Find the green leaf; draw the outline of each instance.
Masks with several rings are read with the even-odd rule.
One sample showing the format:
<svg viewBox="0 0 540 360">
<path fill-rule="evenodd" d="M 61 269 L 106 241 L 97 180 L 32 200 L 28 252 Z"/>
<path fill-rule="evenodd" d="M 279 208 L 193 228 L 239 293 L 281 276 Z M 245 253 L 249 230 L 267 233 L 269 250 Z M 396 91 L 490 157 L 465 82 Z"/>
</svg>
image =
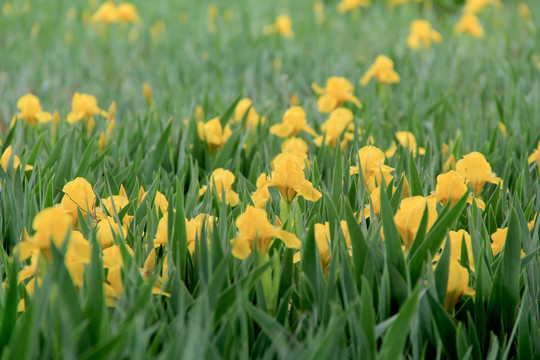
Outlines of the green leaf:
<svg viewBox="0 0 540 360">
<path fill-rule="evenodd" d="M 36 165 L 35 164 L 35 162 L 39 153 L 44 139 L 45 133 L 43 133 L 39 138 L 36 143 L 32 148 L 32 150 L 26 160 L 26 164 Z"/>
<path fill-rule="evenodd" d="M 159 168 L 161 164 L 169 142 L 169 138 L 171 130 L 172 125 L 172 121 L 169 121 L 165 129 L 161 135 L 158 141 L 153 148 L 153 149 L 146 158 L 145 163 L 146 172 L 145 175 L 146 182 L 149 183 L 152 181 L 153 172 Z"/>
<path fill-rule="evenodd" d="M 109 326 L 106 318 L 109 314 L 106 310 L 105 297 L 103 286 L 104 281 L 103 276 L 103 265 L 100 256 L 99 248 L 94 233 L 90 238 L 92 246 L 92 250 L 91 265 L 85 270 L 86 279 L 85 283 L 86 289 L 86 296 L 84 306 L 84 313 L 89 322 L 88 326 L 89 330 L 90 339 L 93 344 L 96 344 L 101 340 L 102 334 L 101 335 L 102 323 L 105 323 L 108 331 Z"/>
<path fill-rule="evenodd" d="M 411 196 L 424 196 L 423 189 L 416 165 L 414 156 L 413 155 L 412 150 L 409 155 L 409 170 L 410 184 Z"/>
<path fill-rule="evenodd" d="M 301 268 L 304 273 L 309 280 L 314 289 L 317 294 L 322 294 L 320 290 L 321 272 L 320 259 L 315 238 L 315 233 L 314 224 L 310 226 L 310 227 L 306 236 L 304 240 L 304 246 L 301 259 Z"/>
<path fill-rule="evenodd" d="M 2 143 L 1 144 L 1 153 L 0 155 L 3 154 L 8 147 L 8 146 L 12 145 L 12 140 L 16 130 L 17 126 L 17 124 L 9 129 L 9 132 Z"/>
<path fill-rule="evenodd" d="M 438 262 L 434 272 L 435 278 L 435 285 L 437 292 L 437 297 L 440 304 L 445 304 L 446 297 L 449 272 L 451 251 L 451 243 L 449 235 L 448 236 L 442 254 Z"/>
<path fill-rule="evenodd" d="M 405 277 L 406 271 L 401 247 L 402 243 L 401 238 L 397 229 L 393 218 L 394 216 L 383 184 L 380 188 L 380 205 L 381 209 L 380 216 L 382 221 L 384 237 L 384 243 L 389 263 L 393 265 L 401 275 L 403 277 Z"/>
<path fill-rule="evenodd" d="M 352 253 L 354 269 L 356 279 L 360 279 L 363 275 L 365 259 L 368 254 L 368 245 L 366 240 L 360 228 L 356 219 L 348 202 L 345 202 L 345 212 L 348 230 L 350 235 L 352 248 Z"/>
<path fill-rule="evenodd" d="M 403 352 L 407 338 L 409 333 L 409 329 L 412 319 L 416 312 L 418 306 L 420 290 L 420 285 L 417 285 L 415 289 L 400 310 L 396 319 L 392 324 L 385 335 L 379 355 L 379 359 L 384 360 L 390 360 L 401 359 L 403 356 Z"/>
<path fill-rule="evenodd" d="M 64 143 L 67 139 L 72 137 L 73 135 L 73 131 L 72 131 L 60 138 L 56 145 L 50 154 L 47 161 L 43 167 L 43 169 L 48 169 L 52 167 L 57 161 L 60 157 L 64 149 Z"/>
<path fill-rule="evenodd" d="M 343 158 L 342 160 L 341 144 L 338 142 L 336 146 L 334 161 L 334 170 L 332 186 L 332 200 L 337 209 L 339 209 L 340 200 L 343 192 L 343 173 L 342 164 Z"/>
<path fill-rule="evenodd" d="M 222 127 L 225 127 L 229 120 L 232 116 L 238 103 L 241 99 L 243 95 L 239 95 L 227 109 L 224 114 L 220 116 L 220 122 Z"/>
<path fill-rule="evenodd" d="M 17 318 L 17 308 L 18 304 L 17 289 L 17 265 L 15 261 L 11 260 L 10 264 L 4 264 L 10 267 L 6 267 L 7 273 L 7 286 L 5 298 L 1 308 L 0 329 L 0 354 L 8 342 L 12 334 L 12 330 Z"/>
<path fill-rule="evenodd" d="M 502 262 L 496 274 L 489 300 L 488 312 L 491 317 L 491 321 L 497 323 L 501 321 L 504 329 L 509 332 L 512 328 L 515 320 L 515 316 L 520 299 L 520 272 L 521 234 L 519 221 L 516 211 L 512 208 L 508 229 L 507 238 L 503 249 Z"/>
<path fill-rule="evenodd" d="M 449 358 L 457 358 L 456 337 L 456 328 L 452 320 L 438 300 L 434 298 L 432 294 L 428 290 L 426 293 L 430 306 L 432 315 L 433 322 L 438 330 L 438 334 L 442 340 L 443 347 L 446 353 Z"/>
<path fill-rule="evenodd" d="M 80 161 L 76 171 L 75 178 L 79 177 L 83 177 L 87 175 L 89 170 L 90 162 L 92 156 L 96 151 L 94 147 L 95 139 L 97 138 L 93 137 L 90 141 L 87 146 Z"/>
<path fill-rule="evenodd" d="M 169 231 L 169 245 L 171 250 L 173 262 L 178 270 L 179 270 L 181 279 L 185 279 L 187 259 L 188 250 L 187 245 L 187 237 L 184 208 L 183 187 L 177 179 L 176 186 L 176 199 L 175 206 L 176 212 L 173 212 L 171 207 L 168 213 L 169 229 L 171 229 L 171 224 L 173 224 L 172 231 Z"/>
</svg>

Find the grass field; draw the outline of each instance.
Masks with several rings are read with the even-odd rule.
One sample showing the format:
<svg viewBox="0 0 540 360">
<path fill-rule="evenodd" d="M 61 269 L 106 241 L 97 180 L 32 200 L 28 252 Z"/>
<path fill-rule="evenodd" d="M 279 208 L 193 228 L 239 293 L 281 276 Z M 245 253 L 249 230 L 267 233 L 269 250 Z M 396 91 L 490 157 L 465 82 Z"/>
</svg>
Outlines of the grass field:
<svg viewBox="0 0 540 360">
<path fill-rule="evenodd" d="M 453 0 L 395 1 L 292 1 L 134 1 L 130 3 L 90 1 L 3 0 L 0 4 L 0 252 L 0 355 L 6 359 L 284 358 L 440 359 L 535 359 L 540 352 L 540 250 L 538 213 L 540 209 L 540 5 L 539 1 Z"/>
</svg>

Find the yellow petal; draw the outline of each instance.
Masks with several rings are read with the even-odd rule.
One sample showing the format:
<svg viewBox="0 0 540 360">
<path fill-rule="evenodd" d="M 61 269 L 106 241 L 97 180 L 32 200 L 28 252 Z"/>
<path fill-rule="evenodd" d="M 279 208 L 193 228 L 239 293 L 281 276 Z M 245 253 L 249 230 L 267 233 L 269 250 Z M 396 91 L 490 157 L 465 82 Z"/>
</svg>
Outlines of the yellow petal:
<svg viewBox="0 0 540 360">
<path fill-rule="evenodd" d="M 289 248 L 299 249 L 301 245 L 301 243 L 299 239 L 293 234 L 289 232 L 282 230 L 278 230 L 276 233 L 275 237 L 281 239 L 285 245 Z"/>
<path fill-rule="evenodd" d="M 323 93 L 326 91 L 317 84 L 313 82 L 312 84 L 311 82 L 311 87 L 314 92 L 319 95 L 325 94 Z"/>
<path fill-rule="evenodd" d="M 304 126 L 302 130 L 303 130 L 314 136 L 317 136 L 317 133 L 310 127 L 306 125 L 307 126 Z"/>
<path fill-rule="evenodd" d="M 38 248 L 36 243 L 29 241 L 22 241 L 16 246 L 14 250 L 17 255 L 19 256 L 19 261 L 23 261 L 29 258 L 31 255 L 34 249 Z"/>
<path fill-rule="evenodd" d="M 333 110 L 337 107 L 338 103 L 336 99 L 327 95 L 323 95 L 321 96 L 320 96 L 317 102 L 319 111 L 322 113 L 327 113 Z"/>
<path fill-rule="evenodd" d="M 537 151 L 533 152 L 528 158 L 528 164 L 531 164 L 537 161 L 538 158 Z"/>
<path fill-rule="evenodd" d="M 310 182 L 306 180 L 302 185 L 295 186 L 294 188 L 298 194 L 298 195 L 303 196 L 306 200 L 314 202 L 318 200 L 322 197 L 322 194 L 314 188 Z"/>
<path fill-rule="evenodd" d="M 226 203 L 233 207 L 237 206 L 239 203 L 239 195 L 235 192 L 231 190 L 230 190 L 226 192 Z"/>
<path fill-rule="evenodd" d="M 359 109 L 363 108 L 363 106 L 357 97 L 350 95 L 347 99 L 347 101 L 354 103 Z"/>
<path fill-rule="evenodd" d="M 37 120 L 41 123 L 46 123 L 52 121 L 52 116 L 50 113 L 42 111 L 38 111 L 35 115 Z"/>
<path fill-rule="evenodd" d="M 252 250 L 251 249 L 251 245 L 248 238 L 244 237 L 240 237 L 233 239 L 234 244 L 233 245 L 232 253 L 236 258 L 243 259 L 247 258 L 250 254 Z"/>
<path fill-rule="evenodd" d="M 275 124 L 277 125 L 273 125 L 270 129 L 270 133 L 280 137 L 287 137 L 292 133 L 293 129 L 291 125 L 289 124 Z"/>
</svg>

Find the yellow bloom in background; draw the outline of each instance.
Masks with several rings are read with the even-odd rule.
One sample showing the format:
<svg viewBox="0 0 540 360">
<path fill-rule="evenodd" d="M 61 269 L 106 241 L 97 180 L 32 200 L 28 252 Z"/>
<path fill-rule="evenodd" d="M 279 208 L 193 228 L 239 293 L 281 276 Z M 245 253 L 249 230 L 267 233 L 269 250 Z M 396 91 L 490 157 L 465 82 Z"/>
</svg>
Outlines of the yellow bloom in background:
<svg viewBox="0 0 540 360">
<path fill-rule="evenodd" d="M 210 4 L 207 9 L 207 24 L 209 33 L 214 34 L 217 30 L 216 20 L 218 15 L 218 9 L 216 5 L 212 4 Z"/>
<path fill-rule="evenodd" d="M 12 155 L 12 148 L 10 144 L 6 149 L 2 155 L 0 159 L 0 166 L 5 170 L 3 171 L 7 171 L 7 167 L 10 159 Z M 19 157 L 15 155 L 13 155 L 13 168 L 16 169 L 20 167 L 21 162 Z M 29 171 L 33 169 L 33 166 L 29 165 L 25 165 L 25 171 Z"/>
<path fill-rule="evenodd" d="M 394 70 L 394 62 L 390 59 L 383 55 L 378 55 L 375 61 L 364 75 L 360 81 L 361 85 L 363 86 L 367 85 L 372 78 L 374 78 L 380 83 L 388 84 L 400 82 L 400 77 L 398 73 Z"/>
<path fill-rule="evenodd" d="M 153 101 L 152 98 L 152 89 L 149 83 L 148 82 L 144 82 L 143 84 L 142 91 L 144 97 L 146 101 L 149 106 L 151 105 Z"/>
<path fill-rule="evenodd" d="M 65 240 L 69 240 L 68 236 L 72 230 L 72 220 L 70 216 L 60 208 L 56 207 L 50 207 L 39 212 L 33 219 L 32 226 L 35 232 L 33 236 L 26 241 L 19 243 L 18 250 L 20 260 L 25 260 L 32 254 L 32 250 L 36 249 L 46 256 L 47 260 L 51 260 L 50 255 L 50 245 L 52 241 L 57 248 L 61 248 Z"/>
<path fill-rule="evenodd" d="M 187 243 L 189 252 L 193 255 L 196 245 L 196 241 L 201 238 L 202 233 L 204 228 L 206 232 L 206 240 L 210 246 L 210 236 L 213 230 L 213 226 L 216 219 L 215 217 L 208 214 L 200 214 L 193 218 L 186 224 L 187 228 Z"/>
<path fill-rule="evenodd" d="M 477 38 L 480 38 L 484 36 L 484 30 L 480 24 L 478 19 L 474 13 L 464 13 L 457 25 L 454 28 L 454 32 L 457 34 L 465 33 L 473 36 Z"/>
<path fill-rule="evenodd" d="M 343 13 L 353 10 L 357 8 L 362 7 L 366 8 L 370 6 L 371 6 L 371 0 L 341 0 L 337 7 L 338 12 Z"/>
<path fill-rule="evenodd" d="M 258 178 L 256 183 L 257 189 L 251 196 L 252 201 L 255 207 L 260 208 L 264 208 L 270 197 L 270 193 L 266 185 L 268 181 L 266 174 L 262 173 Z"/>
<path fill-rule="evenodd" d="M 122 3 L 117 6 L 111 1 L 107 1 L 101 5 L 96 12 L 92 15 L 91 20 L 93 22 L 100 22 L 108 24 L 119 22 L 124 24 L 129 23 L 134 23 L 141 22 L 136 8 L 133 4 L 126 2 Z"/>
<path fill-rule="evenodd" d="M 109 216 L 114 217 L 114 208 L 118 214 L 130 203 L 127 194 L 122 184 L 118 195 L 114 195 L 107 198 L 101 200 L 103 206 L 96 208 L 96 218 L 99 222 L 99 220 L 107 219 Z M 134 216 L 125 214 L 123 218 L 123 225 L 128 226 Z"/>
<path fill-rule="evenodd" d="M 491 244 L 492 252 L 494 256 L 500 253 L 502 250 L 505 244 L 507 236 L 508 231 L 508 227 L 500 229 L 497 229 L 495 233 L 491 234 L 490 239 L 491 237 Z M 531 230 L 533 229 L 535 221 L 535 218 L 528 223 L 528 229 Z"/>
<path fill-rule="evenodd" d="M 32 94 L 26 94 L 20 98 L 17 102 L 17 107 L 20 111 L 20 113 L 16 115 L 18 119 L 22 119 L 31 125 L 35 125 L 37 122 L 42 123 L 46 123 L 52 121 L 52 115 L 48 112 L 46 112 L 41 109 L 40 102 L 38 97 Z"/>
<path fill-rule="evenodd" d="M 200 139 L 206 142 L 210 150 L 214 151 L 223 146 L 228 140 L 232 133 L 229 125 L 226 125 L 224 129 L 220 122 L 219 117 L 216 117 L 205 123 L 201 121 L 198 122 L 198 132 Z"/>
<path fill-rule="evenodd" d="M 469 265 L 470 269 L 474 271 L 474 261 L 473 254 L 472 250 L 471 237 L 467 231 L 463 230 L 459 230 L 457 231 L 449 231 L 449 235 L 451 246 L 451 253 L 450 257 L 459 261 L 461 260 L 462 244 L 463 240 L 465 240 L 466 247 Z M 441 248 L 443 251 L 446 244 L 447 239 L 446 238 L 441 246 Z"/>
<path fill-rule="evenodd" d="M 13 11 L 13 5 L 9 2 L 5 2 L 2 7 L 2 14 L 7 17 L 11 15 L 12 15 Z"/>
<path fill-rule="evenodd" d="M 106 136 L 104 132 L 101 132 L 101 134 L 99 138 L 98 145 L 100 154 L 101 153 L 102 153 L 107 144 L 107 140 Z"/>
<path fill-rule="evenodd" d="M 58 207 L 51 207 L 44 210 L 37 214 L 33 221 L 34 236 L 19 243 L 14 251 L 19 254 L 20 261 L 32 256 L 32 264 L 19 273 L 19 282 L 29 277 L 36 276 L 34 279 L 40 281 L 37 266 L 37 257 L 41 253 L 48 264 L 52 261 L 51 252 L 51 242 L 58 248 L 66 245 L 67 249 L 64 260 L 66 267 L 70 274 L 75 286 L 81 288 L 83 280 L 84 264 L 90 263 L 91 248 L 80 232 L 72 230 L 72 222 L 71 217 Z M 33 293 L 33 285 L 31 290 Z"/>
<path fill-rule="evenodd" d="M 391 7 L 396 7 L 394 6 L 405 4 L 411 2 L 412 0 L 389 0 L 388 5 Z M 424 0 L 414 0 L 416 2 L 421 2 Z"/>
<path fill-rule="evenodd" d="M 458 260 L 452 257 L 450 260 L 448 280 L 447 287 L 447 293 L 445 303 L 445 309 L 448 311 L 452 310 L 460 298 L 464 295 L 474 295 L 474 290 L 468 286 L 469 280 L 469 273 L 467 269 L 460 264 Z"/>
<path fill-rule="evenodd" d="M 428 215 L 427 232 L 433 226 L 438 216 L 436 208 L 436 201 L 431 198 L 427 198 L 420 196 L 415 196 L 413 197 L 403 199 L 400 204 L 400 208 L 394 217 L 395 223 L 402 240 L 406 247 L 410 248 L 416 235 L 425 211 L 428 211 Z"/>
<path fill-rule="evenodd" d="M 117 15 L 118 20 L 122 23 L 135 23 L 140 22 L 140 18 L 134 5 L 130 3 L 125 2 L 120 4 L 119 4 L 116 9 Z"/>
<path fill-rule="evenodd" d="M 306 115 L 305 112 L 301 106 L 293 106 L 286 111 L 282 119 L 282 123 L 273 125 L 270 129 L 270 133 L 274 134 L 280 137 L 292 137 L 297 135 L 301 131 L 305 131 L 312 135 L 316 136 L 317 135 L 314 130 L 307 125 Z"/>
<path fill-rule="evenodd" d="M 281 146 L 281 153 L 290 153 L 294 155 L 303 159 L 309 166 L 308 153 L 309 147 L 307 143 L 303 139 L 295 137 L 291 137 L 284 140 Z"/>
<path fill-rule="evenodd" d="M 72 231 L 71 237 L 70 237 L 66 253 L 64 262 L 76 287 L 80 289 L 83 284 L 84 264 L 90 264 L 91 260 L 91 246 L 79 231 Z"/>
<path fill-rule="evenodd" d="M 64 194 L 60 205 L 65 211 L 71 215 L 74 227 L 78 227 L 78 209 L 80 208 L 81 212 L 86 219 L 89 211 L 93 215 L 95 205 L 96 197 L 91 184 L 85 179 L 81 177 L 79 177 L 74 180 L 67 183 L 62 190 Z"/>
<path fill-rule="evenodd" d="M 423 155 L 425 154 L 425 149 L 421 147 L 418 147 L 417 142 L 415 136 L 411 132 L 405 131 L 399 131 L 395 133 L 395 136 L 401 146 L 408 149 L 412 152 L 414 157 L 418 154 Z M 392 157 L 395 153 L 397 149 L 396 143 L 393 141 L 391 146 L 385 153 L 386 157 Z"/>
<path fill-rule="evenodd" d="M 163 217 L 159 220 L 157 231 L 155 237 L 153 241 L 154 247 L 165 246 L 167 246 L 168 234 L 168 215 L 166 212 Z M 186 220 L 186 225 L 187 223 L 187 218 Z"/>
<path fill-rule="evenodd" d="M 234 19 L 234 11 L 231 9 L 226 9 L 224 12 L 224 17 L 227 22 L 231 23 Z"/>
<path fill-rule="evenodd" d="M 362 108 L 362 105 L 358 99 L 353 95 L 354 87 L 346 78 L 333 76 L 327 80 L 325 89 L 323 89 L 313 82 L 311 85 L 313 91 L 319 95 L 318 106 L 319 111 L 323 113 L 327 113 L 341 106 L 346 102 L 353 102 L 357 107 Z"/>
<path fill-rule="evenodd" d="M 107 218 L 100 220 L 97 225 L 97 232 L 96 236 L 98 245 L 103 249 L 107 248 L 114 245 L 114 240 L 115 234 L 120 238 L 126 237 L 127 233 L 127 228 L 125 225 L 123 226 L 117 223 L 113 217 L 107 217 Z"/>
<path fill-rule="evenodd" d="M 369 218 L 374 214 L 377 218 L 380 216 L 380 190 L 381 190 L 379 186 L 377 186 L 371 192 L 369 196 L 370 202 L 370 204 L 367 204 L 362 212 L 362 214 L 366 220 Z M 373 207 L 373 214 L 371 212 L 371 207 Z M 361 220 L 361 216 L 360 215 L 359 220 L 360 221 Z"/>
<path fill-rule="evenodd" d="M 113 216 L 114 214 L 113 203 L 115 208 L 117 213 L 121 212 L 121 210 L 129 204 L 129 200 L 126 195 L 114 195 L 102 200 L 103 205 L 110 215 Z"/>
<path fill-rule="evenodd" d="M 491 237 L 491 244 L 492 252 L 494 256 L 501 252 L 505 244 L 508 231 L 508 227 L 500 229 L 497 229 L 495 233 L 491 234 L 490 239 Z"/>
<path fill-rule="evenodd" d="M 313 5 L 313 10 L 315 18 L 315 20 L 318 25 L 322 25 L 323 24 L 325 20 L 324 5 L 323 1 L 316 1 Z"/>
<path fill-rule="evenodd" d="M 414 20 L 410 26 L 410 34 L 407 40 L 407 44 L 409 48 L 416 50 L 423 46 L 430 49 L 432 42 L 438 44 L 442 41 L 442 37 L 440 33 L 433 29 L 431 25 L 428 21 L 424 20 Z"/>
<path fill-rule="evenodd" d="M 215 185 L 217 191 L 217 195 L 220 201 L 222 200 L 222 193 L 225 192 L 225 199 L 226 203 L 233 207 L 238 205 L 239 201 L 239 197 L 237 193 L 232 190 L 232 185 L 236 179 L 234 175 L 231 171 L 221 168 L 217 168 L 219 169 L 214 170 L 210 178 L 210 191 L 212 192 Z M 206 193 L 208 186 L 204 185 L 199 192 L 199 197 Z"/>
<path fill-rule="evenodd" d="M 539 140 L 537 148 L 534 150 L 528 158 L 528 164 L 533 164 L 535 161 L 540 171 L 540 142 Z"/>
<path fill-rule="evenodd" d="M 522 17 L 525 21 L 530 21 L 531 17 L 531 12 L 529 8 L 526 4 L 526 3 L 523 2 L 518 5 L 518 9 Z"/>
<path fill-rule="evenodd" d="M 483 188 L 486 183 L 499 184 L 503 181 L 493 173 L 490 165 L 486 160 L 483 154 L 477 152 L 473 152 L 466 155 L 456 163 L 456 171 L 464 177 L 465 177 L 467 186 L 473 185 L 474 194 L 478 195 L 482 192 Z"/>
<path fill-rule="evenodd" d="M 367 204 L 361 214 L 365 219 L 369 218 L 374 214 L 378 219 L 380 215 L 380 186 L 376 186 L 371 192 L 369 196 L 370 204 Z M 396 177 L 395 176 L 394 180 L 397 185 L 403 178 L 403 184 L 401 197 L 405 197 L 409 195 L 409 184 L 407 179 L 403 173 L 400 178 Z M 397 186 L 393 186 L 392 194 L 394 195 L 397 189 Z M 359 223 L 361 219 L 361 216 L 358 217 Z M 371 213 L 371 206 L 373 209 L 373 214 Z"/>
<path fill-rule="evenodd" d="M 453 170 L 437 176 L 437 183 L 435 193 L 434 195 L 437 200 L 442 202 L 445 205 L 451 201 L 451 205 L 455 205 L 467 192 L 468 188 L 465 177 L 459 173 Z M 484 210 L 485 204 L 481 199 L 474 199 L 477 205 L 480 209 Z M 468 203 L 472 203 L 474 197 L 470 196 L 468 199 Z"/>
<path fill-rule="evenodd" d="M 114 2 L 110 1 L 106 1 L 100 6 L 96 12 L 92 15 L 91 20 L 93 22 L 102 22 L 108 24 L 118 21 L 118 14 Z"/>
<path fill-rule="evenodd" d="M 108 271 L 105 286 L 104 285 L 107 305 L 114 308 L 114 300 L 120 298 L 123 292 L 122 268 L 124 264 L 120 249 L 116 244 L 103 250 L 103 267 L 109 270 Z M 133 251 L 129 246 L 125 245 L 130 255 L 133 256 Z"/>
<path fill-rule="evenodd" d="M 289 101 L 291 106 L 296 106 L 300 104 L 300 100 L 297 94 L 294 93 L 290 95 Z"/>
<path fill-rule="evenodd" d="M 195 242 L 201 235 L 204 226 L 206 232 L 206 236 L 208 243 L 210 240 L 210 235 L 213 229 L 213 225 L 216 218 L 208 214 L 200 214 L 190 220 L 185 219 L 188 250 L 193 255 L 195 248 Z M 160 220 L 158 224 L 158 228 L 155 237 L 153 241 L 154 247 L 167 246 L 168 234 L 168 217 L 166 213 Z"/>
<path fill-rule="evenodd" d="M 116 101 L 112 101 L 112 102 L 107 112 L 107 117 L 109 121 L 114 121 L 117 109 L 117 106 Z"/>
<path fill-rule="evenodd" d="M 154 207 L 155 207 L 158 214 L 159 216 L 159 212 L 160 210 L 162 214 L 167 214 L 169 204 L 167 199 L 161 192 L 157 191 L 156 190 L 156 194 L 154 198 Z M 138 200 L 139 206 L 146 196 L 147 193 L 142 186 L 140 187 Z"/>
<path fill-rule="evenodd" d="M 301 244 L 299 239 L 293 234 L 274 226 L 268 221 L 266 210 L 256 208 L 248 205 L 245 211 L 237 218 L 235 223 L 238 229 L 239 236 L 232 240 L 233 245 L 232 254 L 239 259 L 246 259 L 256 246 L 259 252 L 263 254 L 267 254 L 270 246 L 274 238 L 281 239 L 287 248 L 292 248 L 299 249 Z"/>
<path fill-rule="evenodd" d="M 291 38 L 295 35 L 292 26 L 292 22 L 289 16 L 285 14 L 277 16 L 275 23 L 271 25 L 266 26 L 262 29 L 264 34 L 274 34 L 276 33 L 280 35 L 285 38 Z"/>
<path fill-rule="evenodd" d="M 487 6 L 491 4 L 494 5 L 498 6 L 498 1 L 494 0 L 466 0 L 466 2 L 463 9 L 464 12 L 469 13 L 475 14 L 480 12 L 481 11 Z"/>
<path fill-rule="evenodd" d="M 203 106 L 197 105 L 195 111 L 195 119 L 198 121 L 202 121 L 204 118 L 204 111 L 202 107 Z"/>
<path fill-rule="evenodd" d="M 501 122 L 500 121 L 497 125 L 502 134 L 502 135 L 506 136 L 507 134 L 507 129 L 505 124 Z"/>
<path fill-rule="evenodd" d="M 338 108 L 330 113 L 330 117 L 321 125 L 321 130 L 324 134 L 325 144 L 335 149 L 335 147 L 341 135 L 343 134 L 341 145 L 342 149 L 345 149 L 349 141 L 351 141 L 354 137 L 353 133 L 349 131 L 354 126 L 353 121 L 353 114 L 349 109 L 343 108 Z M 323 135 L 319 135 L 314 139 L 314 143 L 318 146 L 322 146 Z"/>
<path fill-rule="evenodd" d="M 218 13 L 218 7 L 214 4 L 210 4 L 207 9 L 207 19 L 213 21 L 214 21 L 217 19 Z"/>
<path fill-rule="evenodd" d="M 384 164 L 385 158 L 384 153 L 379 148 L 369 145 L 362 148 L 358 151 L 358 159 L 359 159 L 363 177 L 366 187 L 370 193 L 380 184 L 382 178 L 383 176 L 386 184 L 387 184 L 392 180 L 393 176 L 390 174 L 394 169 Z M 349 169 L 351 175 L 359 173 L 359 166 L 353 166 Z"/>
<path fill-rule="evenodd" d="M 91 118 L 95 115 L 109 116 L 105 111 L 99 109 L 97 100 L 95 96 L 87 94 L 75 93 L 72 100 L 72 111 L 68 114 L 67 118 L 67 122 L 71 124 L 86 118 Z"/>
<path fill-rule="evenodd" d="M 324 272 L 328 271 L 328 267 L 332 258 L 331 250 L 329 245 L 333 242 L 330 235 L 330 231 L 329 222 L 324 223 L 326 224 L 318 223 L 314 224 L 315 239 L 320 257 L 321 267 Z M 346 243 L 349 248 L 351 246 L 351 242 L 346 221 L 342 220 L 340 223 L 341 230 L 346 239 Z M 293 258 L 293 262 L 297 262 L 300 261 L 301 257 L 298 251 Z"/>
<path fill-rule="evenodd" d="M 456 165 L 455 157 L 454 154 L 450 153 L 449 147 L 448 144 L 444 143 L 442 145 L 442 149 L 443 159 L 446 159 L 443 164 L 443 169 L 444 171 L 448 171 L 451 169 L 455 169 Z"/>
<path fill-rule="evenodd" d="M 140 272 L 143 278 L 149 279 L 156 265 L 156 258 L 155 249 L 152 249 L 146 259 L 142 268 L 140 268 Z M 165 296 L 170 297 L 169 293 L 162 291 L 162 287 L 164 282 L 162 276 L 158 276 L 151 290 L 152 294 L 164 295 Z M 167 260 L 165 255 L 164 262 Z M 166 269 L 165 263 L 163 266 Z"/>
<path fill-rule="evenodd" d="M 297 195 L 305 198 L 306 200 L 315 202 L 322 197 L 322 194 L 314 188 L 311 182 L 306 179 L 304 174 L 305 162 L 301 158 L 289 153 L 281 153 L 273 161 L 272 165 L 274 169 L 272 172 L 270 177 L 266 183 L 266 187 L 277 187 L 282 197 L 289 202 L 293 201 Z"/>
<path fill-rule="evenodd" d="M 234 116 L 236 122 L 242 122 L 245 115 L 246 117 L 246 122 L 245 127 L 247 128 L 253 125 L 253 127 L 265 122 L 265 118 L 260 116 L 256 111 L 252 105 L 252 100 L 248 98 L 244 98 L 239 101 L 235 109 Z M 247 113 L 247 117 L 245 114 Z"/>
<path fill-rule="evenodd" d="M 157 40 L 162 35 L 166 32 L 166 28 L 165 23 L 162 18 L 155 21 L 155 22 L 150 28 L 149 30 L 150 34 L 154 40 Z"/>
</svg>

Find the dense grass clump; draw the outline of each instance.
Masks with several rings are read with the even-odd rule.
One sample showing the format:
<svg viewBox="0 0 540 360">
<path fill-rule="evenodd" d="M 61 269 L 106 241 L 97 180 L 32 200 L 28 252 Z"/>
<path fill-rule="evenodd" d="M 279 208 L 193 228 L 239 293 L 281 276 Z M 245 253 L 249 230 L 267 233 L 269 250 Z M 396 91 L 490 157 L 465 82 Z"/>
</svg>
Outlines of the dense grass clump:
<svg viewBox="0 0 540 360">
<path fill-rule="evenodd" d="M 101 358 L 363 358 L 534 359 L 540 351 L 540 258 L 538 213 L 540 209 L 540 35 L 540 5 L 536 1 L 508 2 L 472 0 L 374 1 L 241 1 L 211 2 L 135 0 L 131 3 L 87 1 L 8 0 L 0 5 L 0 278 L 0 355 L 5 359 Z"/>
</svg>

